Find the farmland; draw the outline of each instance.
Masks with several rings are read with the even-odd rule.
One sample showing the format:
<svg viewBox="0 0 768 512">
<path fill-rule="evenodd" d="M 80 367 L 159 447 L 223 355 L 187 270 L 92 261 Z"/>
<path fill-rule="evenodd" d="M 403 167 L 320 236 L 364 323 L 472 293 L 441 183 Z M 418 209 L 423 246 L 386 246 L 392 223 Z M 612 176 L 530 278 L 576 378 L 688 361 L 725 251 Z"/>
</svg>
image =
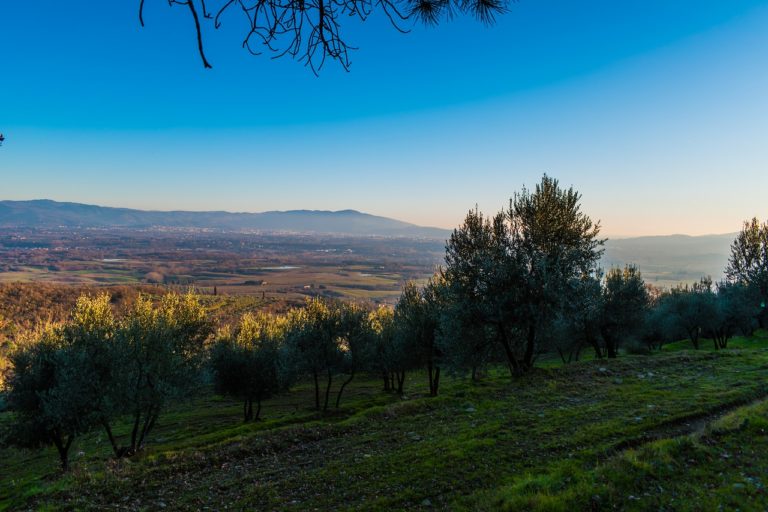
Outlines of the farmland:
<svg viewBox="0 0 768 512">
<path fill-rule="evenodd" d="M 407 280 L 421 280 L 431 275 L 442 256 L 443 241 L 429 239 L 242 233 L 195 230 L 8 230 L 0 232 L 0 282 L 50 283 L 94 286 L 115 285 L 151 285 L 169 289 L 184 289 L 193 287 L 202 294 L 215 294 L 258 297 L 266 302 L 283 301 L 294 303 L 313 295 L 392 304 L 398 298 L 402 284 Z"/>
</svg>

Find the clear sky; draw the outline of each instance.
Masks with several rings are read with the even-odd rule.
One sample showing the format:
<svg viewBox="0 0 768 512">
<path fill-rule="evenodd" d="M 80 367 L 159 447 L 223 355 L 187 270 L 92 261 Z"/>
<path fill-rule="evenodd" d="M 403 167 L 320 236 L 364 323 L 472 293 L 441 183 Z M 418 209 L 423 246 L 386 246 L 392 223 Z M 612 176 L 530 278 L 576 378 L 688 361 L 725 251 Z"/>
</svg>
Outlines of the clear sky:
<svg viewBox="0 0 768 512">
<path fill-rule="evenodd" d="M 433 29 L 416 25 L 408 35 L 397 33 L 380 17 L 346 26 L 347 39 L 356 46 L 349 74 L 329 62 L 319 78 L 294 60 L 251 56 L 239 47 L 244 28 L 236 15 L 225 19 L 221 30 L 205 32 L 211 71 L 201 68 L 187 11 L 161 0 L 147 0 L 146 28 L 138 27 L 137 1 L 49 0 L 0 0 L 0 131 L 8 138 L 0 151 L 0 199 L 44 198 L 150 209 L 258 211 L 278 209 L 356 209 L 426 225 L 454 227 L 473 205 L 494 213 L 523 185 L 534 185 L 544 171 L 583 192 L 585 212 L 602 221 L 605 234 L 613 236 L 678 233 L 699 234 L 737 231 L 746 217 L 768 217 L 768 2 L 755 0 L 521 0 L 490 29 L 462 16 Z"/>
</svg>

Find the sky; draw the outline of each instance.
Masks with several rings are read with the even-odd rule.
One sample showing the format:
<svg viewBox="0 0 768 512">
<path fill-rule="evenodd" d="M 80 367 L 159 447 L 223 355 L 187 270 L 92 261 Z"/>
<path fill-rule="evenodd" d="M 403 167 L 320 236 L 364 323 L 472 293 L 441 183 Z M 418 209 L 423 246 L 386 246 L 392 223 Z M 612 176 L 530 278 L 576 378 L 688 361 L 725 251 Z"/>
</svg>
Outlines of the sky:
<svg viewBox="0 0 768 512">
<path fill-rule="evenodd" d="M 472 207 L 494 214 L 523 186 L 533 187 L 545 172 L 583 193 L 582 208 L 612 237 L 681 233 L 694 235 L 737 231 L 748 217 L 768 218 L 768 2 L 755 0 L 519 0 L 490 28 L 465 15 L 431 27 L 409 23 L 410 33 L 401 34 L 376 13 L 364 23 L 344 19 L 345 38 L 356 48 L 349 73 L 329 61 L 317 77 L 298 61 L 250 55 L 240 47 L 245 28 L 237 12 L 225 17 L 218 31 L 204 24 L 205 49 L 214 69 L 202 69 L 188 12 L 163 0 L 146 0 L 145 28 L 139 26 L 136 1 L 48 0 L 0 0 L 0 131 L 7 139 L 0 151 L 0 200 L 41 198 L 147 209 L 256 211 L 302 209 L 354 209 L 425 225 L 454 228 Z"/>
</svg>

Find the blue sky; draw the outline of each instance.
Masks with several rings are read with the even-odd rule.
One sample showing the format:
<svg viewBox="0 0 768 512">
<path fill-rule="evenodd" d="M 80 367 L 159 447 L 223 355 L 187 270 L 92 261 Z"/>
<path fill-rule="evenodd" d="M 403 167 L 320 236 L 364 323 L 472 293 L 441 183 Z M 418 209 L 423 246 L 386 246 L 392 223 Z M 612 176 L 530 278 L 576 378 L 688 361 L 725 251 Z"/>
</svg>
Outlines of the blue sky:
<svg viewBox="0 0 768 512">
<path fill-rule="evenodd" d="M 473 205 L 494 213 L 524 184 L 533 185 L 544 171 L 583 192 L 585 209 L 612 236 L 677 233 L 701 234 L 736 231 L 747 216 L 768 216 L 768 4 L 754 0 L 688 1 L 521 0 L 491 28 L 461 16 L 432 29 L 417 24 L 409 34 L 398 34 L 381 16 L 345 27 L 348 40 L 357 47 L 349 74 L 330 62 L 318 78 L 296 61 L 251 56 L 239 47 L 244 30 L 238 16 L 225 18 L 222 29 L 204 34 L 212 71 L 201 67 L 187 11 L 161 0 L 147 0 L 146 28 L 138 26 L 137 2 L 48 1 L 0 1 L 0 130 L 8 139 L 0 151 L 0 198 L 10 199 L 48 198 L 137 208 L 252 211 L 301 208 L 356 209 L 428 225 L 454 227 Z"/>
</svg>

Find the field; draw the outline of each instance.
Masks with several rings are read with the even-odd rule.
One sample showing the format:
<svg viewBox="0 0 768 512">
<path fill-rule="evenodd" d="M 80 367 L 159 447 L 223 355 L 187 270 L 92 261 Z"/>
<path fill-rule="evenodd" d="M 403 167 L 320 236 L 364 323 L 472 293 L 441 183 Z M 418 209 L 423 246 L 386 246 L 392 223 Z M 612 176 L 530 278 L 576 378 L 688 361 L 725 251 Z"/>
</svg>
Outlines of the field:
<svg viewBox="0 0 768 512">
<path fill-rule="evenodd" d="M 76 442 L 73 472 L 64 476 L 58 473 L 54 451 L 1 451 L 0 509 L 88 510 L 104 508 L 138 510 L 434 510 L 765 510 L 768 505 L 768 435 L 768 333 L 761 331 L 755 337 L 734 339 L 730 349 L 690 351 L 683 341 L 653 355 L 624 356 L 612 361 L 588 361 L 539 369 L 528 376 L 513 380 L 502 371 L 494 371 L 478 384 L 456 377 L 446 379 L 439 398 L 427 398 L 425 376 L 409 374 L 404 398 L 382 392 L 379 380 L 354 380 L 340 410 L 322 416 L 312 411 L 309 387 L 301 387 L 265 403 L 262 422 L 244 425 L 240 421 L 240 404 L 207 394 L 165 413 L 145 452 L 131 460 L 113 461 L 102 433 L 94 433 Z"/>
<path fill-rule="evenodd" d="M 87 230 L 0 230 L 0 283 L 48 283 L 90 286 L 149 284 L 165 288 L 187 289 L 192 286 L 201 293 L 258 297 L 266 302 L 277 300 L 297 303 L 312 295 L 385 303 L 394 303 L 405 280 L 422 280 L 431 275 L 443 255 L 444 243 L 439 240 L 375 237 L 325 236 L 290 234 L 229 233 L 199 230 Z"/>
</svg>

